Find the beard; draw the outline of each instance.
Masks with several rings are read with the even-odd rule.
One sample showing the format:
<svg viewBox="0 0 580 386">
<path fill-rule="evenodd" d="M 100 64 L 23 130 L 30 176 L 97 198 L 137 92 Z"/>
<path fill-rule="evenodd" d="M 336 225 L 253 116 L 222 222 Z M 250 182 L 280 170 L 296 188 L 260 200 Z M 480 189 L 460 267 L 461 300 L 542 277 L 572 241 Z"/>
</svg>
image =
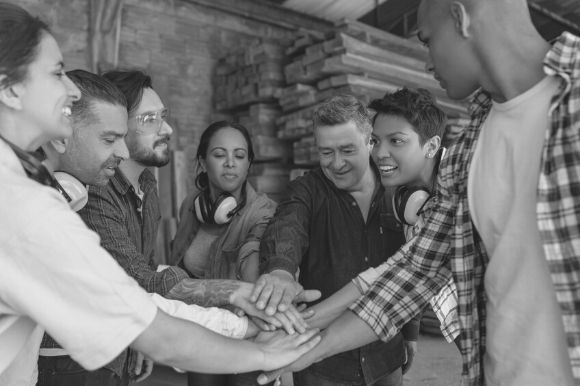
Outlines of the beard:
<svg viewBox="0 0 580 386">
<path fill-rule="evenodd" d="M 146 167 L 160 167 L 164 166 L 168 164 L 170 159 L 169 144 L 169 138 L 164 138 L 154 142 L 152 148 L 141 147 L 137 146 L 129 149 L 131 159 Z M 158 146 L 162 144 L 166 144 L 168 146 L 163 150 L 156 150 L 157 145 Z"/>
</svg>

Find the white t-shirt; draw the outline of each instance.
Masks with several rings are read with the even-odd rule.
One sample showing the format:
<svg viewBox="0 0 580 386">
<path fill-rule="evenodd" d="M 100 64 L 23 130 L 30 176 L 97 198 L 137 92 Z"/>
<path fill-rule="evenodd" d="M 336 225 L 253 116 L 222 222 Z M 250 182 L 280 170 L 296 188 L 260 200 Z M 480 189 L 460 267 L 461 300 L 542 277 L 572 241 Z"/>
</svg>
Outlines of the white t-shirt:
<svg viewBox="0 0 580 386">
<path fill-rule="evenodd" d="M 560 84 L 555 77 L 547 77 L 529 90 L 515 98 L 502 104 L 494 103 L 481 131 L 471 166 L 468 181 L 468 201 L 473 220 L 490 257 L 484 280 L 487 297 L 487 336 L 484 363 L 485 380 L 488 385 L 531 386 L 544 386 L 573 385 L 572 376 L 560 310 L 550 276 L 536 219 L 537 190 L 543 146 L 549 123 L 548 113 L 551 99 Z"/>
<path fill-rule="evenodd" d="M 27 385 L 26 381 L 15 381 L 35 374 L 36 358 L 21 353 L 37 353 L 40 341 L 39 325 L 67 350 L 74 359 L 89 370 L 98 369 L 113 359 L 150 325 L 158 309 L 149 296 L 117 263 L 100 245 L 100 240 L 97 234 L 89 230 L 78 215 L 70 209 L 64 199 L 52 188 L 43 186 L 27 178 L 18 159 L 5 142 L 0 142 L 0 384 Z"/>
</svg>

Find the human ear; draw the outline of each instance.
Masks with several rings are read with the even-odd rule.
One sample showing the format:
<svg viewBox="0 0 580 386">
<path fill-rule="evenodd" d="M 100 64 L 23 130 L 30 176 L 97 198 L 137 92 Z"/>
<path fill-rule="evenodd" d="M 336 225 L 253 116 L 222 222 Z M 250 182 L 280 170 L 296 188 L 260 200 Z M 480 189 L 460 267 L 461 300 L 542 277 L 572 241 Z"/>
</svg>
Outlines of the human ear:
<svg viewBox="0 0 580 386">
<path fill-rule="evenodd" d="M 22 104 L 21 100 L 19 96 L 19 92 L 16 85 L 5 85 L 7 79 L 7 75 L 0 75 L 0 102 L 9 107 L 16 110 L 22 110 Z"/>
<path fill-rule="evenodd" d="M 66 151 L 68 143 L 68 139 L 54 139 L 56 140 L 52 140 L 49 142 L 52 147 L 60 154 L 64 154 Z"/>
<path fill-rule="evenodd" d="M 465 38 L 469 36 L 470 16 L 467 11 L 464 4 L 459 1 L 454 1 L 450 6 L 450 10 L 452 19 L 456 30 L 461 36 Z"/>
<path fill-rule="evenodd" d="M 433 158 L 440 148 L 441 146 L 441 138 L 437 135 L 432 137 L 425 143 L 424 147 L 426 151 L 426 155 L 424 155 L 428 158 Z"/>
</svg>

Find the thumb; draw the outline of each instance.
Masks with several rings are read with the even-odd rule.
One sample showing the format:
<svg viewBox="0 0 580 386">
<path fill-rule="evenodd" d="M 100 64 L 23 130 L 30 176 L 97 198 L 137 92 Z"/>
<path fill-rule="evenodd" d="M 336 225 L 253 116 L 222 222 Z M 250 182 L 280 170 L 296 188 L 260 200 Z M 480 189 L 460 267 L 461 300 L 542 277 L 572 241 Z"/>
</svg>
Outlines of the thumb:
<svg viewBox="0 0 580 386">
<path fill-rule="evenodd" d="M 321 296 L 321 292 L 317 290 L 304 290 L 297 295 L 294 301 L 295 302 L 311 302 L 316 300 L 320 298 Z"/>
<path fill-rule="evenodd" d="M 274 381 L 276 379 L 284 373 L 284 368 L 280 369 L 279 369 L 272 371 L 263 373 L 258 376 L 257 380 L 258 384 L 263 385 L 267 384 Z"/>
</svg>

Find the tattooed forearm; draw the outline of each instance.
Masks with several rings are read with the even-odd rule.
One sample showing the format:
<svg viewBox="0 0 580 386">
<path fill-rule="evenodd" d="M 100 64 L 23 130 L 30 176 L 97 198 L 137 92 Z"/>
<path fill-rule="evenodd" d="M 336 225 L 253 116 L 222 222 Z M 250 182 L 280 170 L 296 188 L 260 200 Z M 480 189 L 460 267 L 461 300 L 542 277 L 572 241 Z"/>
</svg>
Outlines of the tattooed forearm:
<svg viewBox="0 0 580 386">
<path fill-rule="evenodd" d="M 210 280 L 188 279 L 184 279 L 176 285 L 167 293 L 166 297 L 170 299 L 179 300 L 189 304 L 194 304 L 206 307 L 216 307 L 230 304 L 230 298 L 233 293 L 241 287 L 242 283 L 234 280 Z"/>
</svg>

